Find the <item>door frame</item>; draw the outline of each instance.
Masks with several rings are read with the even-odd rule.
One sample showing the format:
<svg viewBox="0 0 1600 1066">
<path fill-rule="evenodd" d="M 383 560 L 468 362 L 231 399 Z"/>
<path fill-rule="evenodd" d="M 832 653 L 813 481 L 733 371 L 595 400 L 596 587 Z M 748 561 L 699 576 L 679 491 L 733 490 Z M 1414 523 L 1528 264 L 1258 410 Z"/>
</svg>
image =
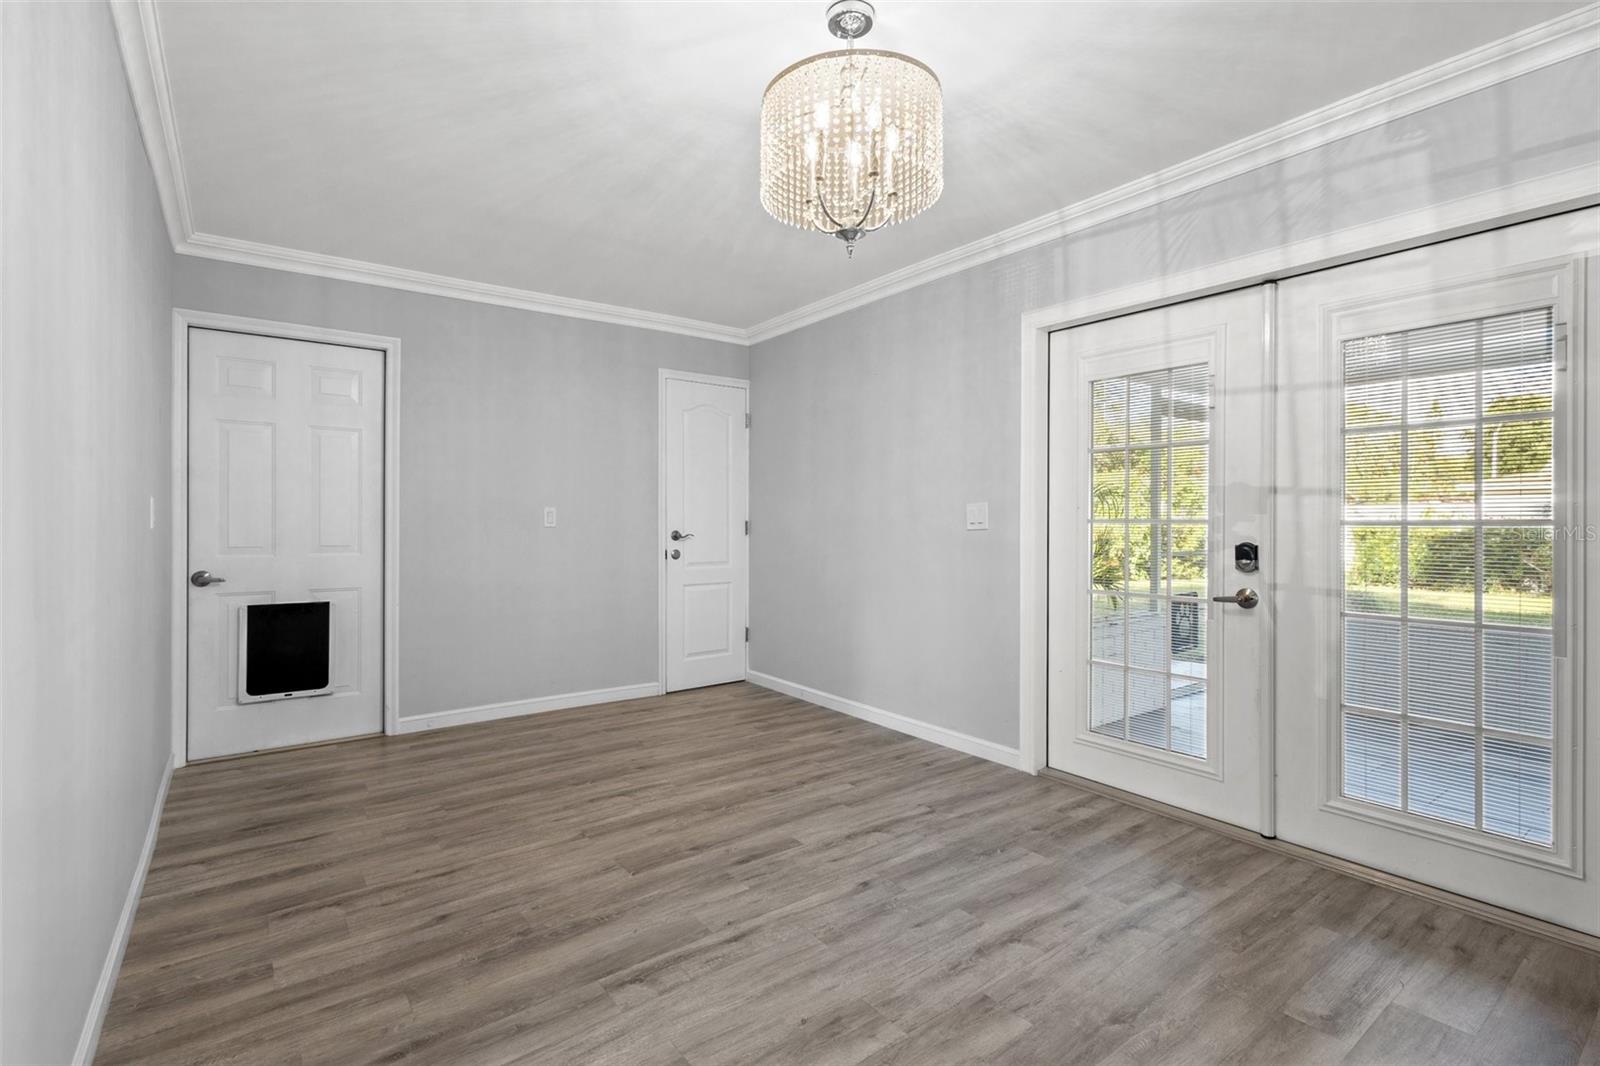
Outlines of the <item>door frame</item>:
<svg viewBox="0 0 1600 1066">
<path fill-rule="evenodd" d="M 174 308 L 172 318 L 173 380 L 172 441 L 172 639 L 171 660 L 172 754 L 175 767 L 186 765 L 188 730 L 188 504 L 189 330 L 195 328 L 244 333 L 288 340 L 341 345 L 379 351 L 384 363 L 383 519 L 382 692 L 383 734 L 396 735 L 399 721 L 398 624 L 398 517 L 401 339 L 392 337 L 181 308 Z"/>
<path fill-rule="evenodd" d="M 1158 276 L 1116 289 L 1079 296 L 1020 315 L 1019 435 L 1020 439 L 1019 531 L 1019 652 L 1018 675 L 1019 769 L 1035 775 L 1046 766 L 1048 648 L 1048 509 L 1049 337 L 1052 332 L 1403 251 L 1600 204 L 1600 193 L 1579 190 L 1567 174 L 1530 180 L 1186 271 Z M 1265 707 L 1263 768 L 1265 781 L 1275 780 L 1275 713 Z M 1275 310 L 1269 300 L 1269 337 L 1276 346 Z M 1277 543 L 1277 511 L 1274 506 L 1270 530 Z M 1271 821 L 1263 826 L 1263 836 L 1274 833 Z M 1265 650 L 1275 663 L 1276 647 Z"/>
<path fill-rule="evenodd" d="M 747 425 L 746 497 L 748 506 L 749 493 L 748 432 L 750 420 L 750 380 L 663 368 L 658 368 L 658 500 L 657 521 L 658 543 L 661 553 L 658 559 L 658 670 L 657 691 L 659 696 L 667 693 L 667 559 L 665 545 L 667 538 L 667 382 L 673 380 L 737 388 L 744 392 L 744 408 Z M 749 625 L 750 571 L 747 552 L 747 572 L 745 606 L 746 625 Z M 749 640 L 744 643 L 744 673 L 747 680 L 749 675 Z"/>
</svg>

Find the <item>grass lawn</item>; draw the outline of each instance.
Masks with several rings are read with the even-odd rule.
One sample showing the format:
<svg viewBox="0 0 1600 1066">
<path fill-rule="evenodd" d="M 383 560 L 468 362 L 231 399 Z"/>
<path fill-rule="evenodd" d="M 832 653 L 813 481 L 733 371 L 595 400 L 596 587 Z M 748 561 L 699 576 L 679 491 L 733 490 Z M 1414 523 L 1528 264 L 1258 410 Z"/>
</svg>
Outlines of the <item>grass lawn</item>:
<svg viewBox="0 0 1600 1066">
<path fill-rule="evenodd" d="M 1552 621 L 1552 597 L 1491 588 L 1484 593 L 1484 619 L 1485 623 L 1540 627 L 1549 627 Z M 1474 595 L 1471 589 L 1448 590 L 1412 589 L 1409 594 L 1410 616 L 1468 621 L 1474 619 Z M 1399 590 L 1393 587 L 1354 587 L 1346 589 L 1347 604 L 1351 609 L 1365 612 L 1397 614 L 1399 609 Z"/>
</svg>

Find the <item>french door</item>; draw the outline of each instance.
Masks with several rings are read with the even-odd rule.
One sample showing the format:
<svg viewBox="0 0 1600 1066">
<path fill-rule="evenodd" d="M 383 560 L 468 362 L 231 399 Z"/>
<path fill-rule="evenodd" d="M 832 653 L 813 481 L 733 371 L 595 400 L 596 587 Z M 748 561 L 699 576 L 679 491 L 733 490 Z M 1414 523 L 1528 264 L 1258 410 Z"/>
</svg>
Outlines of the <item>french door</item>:
<svg viewBox="0 0 1600 1066">
<path fill-rule="evenodd" d="M 1584 816 L 1600 799 L 1600 724 L 1585 670 L 1600 654 L 1600 579 L 1600 528 L 1600 390 L 1594 329 L 1600 310 L 1600 209 L 1589 209 L 1245 290 L 1053 333 L 1050 353 L 1049 668 L 1048 766 L 1586 932 L 1600 933 L 1600 817 Z"/>
<path fill-rule="evenodd" d="M 1266 290 L 1259 287 L 1053 333 L 1050 351 L 1050 454 L 1048 766 L 1251 828 L 1265 828 L 1269 796 L 1264 760 L 1271 618 L 1269 493 L 1270 451 Z"/>
<path fill-rule="evenodd" d="M 1593 514 L 1585 511 L 1596 473 L 1593 350 L 1581 326 L 1594 312 L 1594 278 L 1583 258 L 1596 250 L 1600 213 L 1589 210 L 1292 279 L 1279 285 L 1278 535 L 1277 831 L 1281 838 L 1592 933 L 1600 932 L 1593 819 L 1584 819 L 1585 767 L 1596 768 L 1594 702 L 1584 685 L 1584 614 L 1597 615 L 1583 578 L 1597 565 Z"/>
</svg>

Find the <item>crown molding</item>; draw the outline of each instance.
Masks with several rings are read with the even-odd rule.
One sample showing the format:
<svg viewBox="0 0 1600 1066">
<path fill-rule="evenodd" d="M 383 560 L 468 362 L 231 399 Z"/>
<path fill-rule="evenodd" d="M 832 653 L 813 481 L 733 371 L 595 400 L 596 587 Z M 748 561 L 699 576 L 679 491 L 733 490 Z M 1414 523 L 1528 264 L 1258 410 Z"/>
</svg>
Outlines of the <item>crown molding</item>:
<svg viewBox="0 0 1600 1066">
<path fill-rule="evenodd" d="M 975 266 L 1085 230 L 1181 196 L 1584 53 L 1600 50 L 1600 4 L 1594 4 L 1458 55 L 1150 175 L 761 322 L 748 331 L 749 343 L 755 344 Z"/>
<path fill-rule="evenodd" d="M 1578 55 L 1600 50 L 1600 3 L 1591 5 L 1391 81 L 1171 167 L 748 327 L 743 328 L 196 232 L 155 0 L 109 0 L 135 109 L 175 253 L 738 344 L 758 343 L 958 272 L 1087 229 Z"/>
<path fill-rule="evenodd" d="M 735 327 L 643 310 L 540 293 L 532 291 L 202 233 L 194 233 L 175 248 L 179 254 L 470 301 L 623 326 L 640 328 L 741 345 L 748 344 L 748 331 Z"/>
<path fill-rule="evenodd" d="M 195 226 L 157 8 L 153 0 L 109 0 L 131 96 L 174 251 L 181 254 L 617 325 L 635 327 L 742 345 L 749 343 L 747 329 L 649 311 L 560 296 L 198 232 Z"/>
</svg>

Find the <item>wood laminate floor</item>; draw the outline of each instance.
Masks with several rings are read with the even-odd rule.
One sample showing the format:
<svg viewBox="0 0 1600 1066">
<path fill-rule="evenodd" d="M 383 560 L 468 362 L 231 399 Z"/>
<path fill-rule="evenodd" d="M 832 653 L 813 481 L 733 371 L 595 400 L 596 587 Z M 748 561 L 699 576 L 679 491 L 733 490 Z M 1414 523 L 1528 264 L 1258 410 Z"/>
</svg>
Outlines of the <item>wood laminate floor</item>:
<svg viewBox="0 0 1600 1066">
<path fill-rule="evenodd" d="M 151 869 L 96 1060 L 117 1063 L 853 1063 L 1413 1062 L 1564 1063 L 1600 1061 L 1600 959 L 1058 782 L 1027 776 L 744 684 L 621 704 L 184 768 L 174 776 Z"/>
</svg>

